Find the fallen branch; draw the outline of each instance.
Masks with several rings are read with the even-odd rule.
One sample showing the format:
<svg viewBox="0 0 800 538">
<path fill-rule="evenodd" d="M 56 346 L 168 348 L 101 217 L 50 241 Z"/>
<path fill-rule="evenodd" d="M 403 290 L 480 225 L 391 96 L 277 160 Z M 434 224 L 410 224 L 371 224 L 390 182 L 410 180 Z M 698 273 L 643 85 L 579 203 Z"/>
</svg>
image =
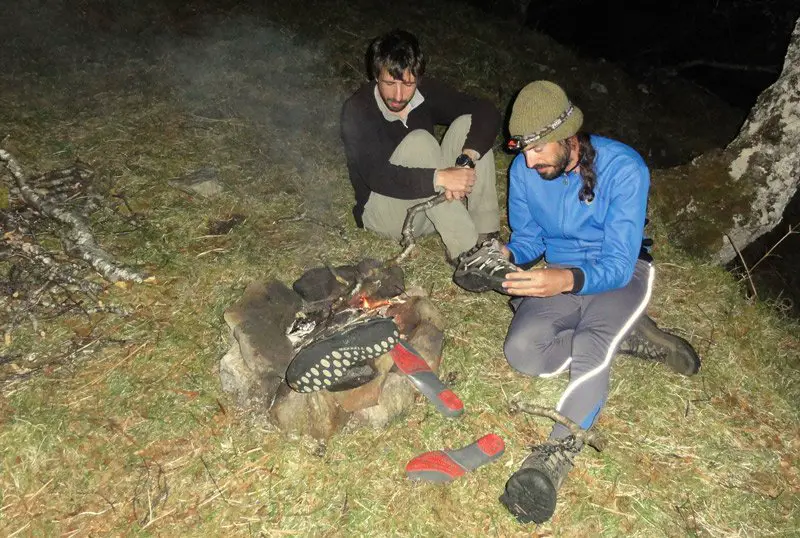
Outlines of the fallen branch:
<svg viewBox="0 0 800 538">
<path fill-rule="evenodd" d="M 522 411 L 534 415 L 546 417 L 568 428 L 571 434 L 575 436 L 576 440 L 593 447 L 598 451 L 602 451 L 605 446 L 605 440 L 598 434 L 590 430 L 584 430 L 577 424 L 568 418 L 553 409 L 535 405 L 527 402 L 513 401 L 510 404 L 510 409 L 512 413 Z"/>
<path fill-rule="evenodd" d="M 800 233 L 797 231 L 800 226 L 800 223 L 789 226 L 789 230 L 755 263 L 749 270 L 752 271 L 763 261 L 770 256 L 771 253 L 788 237 L 793 234 Z"/>
<path fill-rule="evenodd" d="M 9 256 L 20 256 L 28 259 L 38 266 L 47 268 L 47 273 L 43 276 L 46 280 L 73 285 L 89 296 L 95 296 L 103 293 L 103 287 L 97 283 L 84 279 L 74 267 L 65 265 L 58 262 L 44 249 L 36 244 L 25 241 L 12 232 L 7 232 L 2 236 L 10 251 Z"/>
<path fill-rule="evenodd" d="M 106 279 L 112 282 L 123 281 L 144 282 L 149 277 L 138 272 L 120 265 L 96 243 L 87 223 L 80 217 L 55 205 L 34 191 L 27 183 L 22 169 L 8 151 L 0 149 L 0 158 L 5 164 L 15 181 L 21 197 L 31 207 L 43 214 L 57 221 L 67 225 L 69 230 L 61 237 L 69 253 L 87 262 Z"/>
<path fill-rule="evenodd" d="M 673 66 L 673 70 L 680 71 L 696 67 L 707 67 L 715 69 L 725 70 L 760 72 L 779 75 L 780 71 L 779 66 L 767 66 L 722 62 L 710 60 L 697 59 L 678 64 Z"/>
</svg>

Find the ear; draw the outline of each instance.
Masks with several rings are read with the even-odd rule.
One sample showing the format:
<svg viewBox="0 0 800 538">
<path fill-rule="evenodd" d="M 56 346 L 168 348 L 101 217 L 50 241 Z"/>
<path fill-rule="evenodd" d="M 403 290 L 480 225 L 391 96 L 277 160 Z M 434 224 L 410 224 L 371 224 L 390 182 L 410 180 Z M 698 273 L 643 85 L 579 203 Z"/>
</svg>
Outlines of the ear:
<svg viewBox="0 0 800 538">
<path fill-rule="evenodd" d="M 579 143 L 577 135 L 573 135 L 568 139 L 569 145 L 569 146 L 572 152 L 578 152 L 580 148 L 580 143 Z"/>
</svg>

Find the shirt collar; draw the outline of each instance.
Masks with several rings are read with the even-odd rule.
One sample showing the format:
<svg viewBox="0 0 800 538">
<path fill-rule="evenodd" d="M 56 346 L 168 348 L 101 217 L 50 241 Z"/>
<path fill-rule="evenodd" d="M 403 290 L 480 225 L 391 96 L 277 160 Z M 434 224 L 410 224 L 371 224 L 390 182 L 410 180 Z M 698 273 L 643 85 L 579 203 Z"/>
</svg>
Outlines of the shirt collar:
<svg viewBox="0 0 800 538">
<path fill-rule="evenodd" d="M 381 97 L 376 83 L 374 87 L 374 95 L 377 105 L 383 116 L 388 121 L 402 121 L 405 126 L 409 113 L 422 104 L 425 100 L 424 96 L 421 93 L 418 88 L 414 95 L 407 105 L 408 109 L 408 113 L 405 120 L 392 113 L 388 108 Z"/>
</svg>

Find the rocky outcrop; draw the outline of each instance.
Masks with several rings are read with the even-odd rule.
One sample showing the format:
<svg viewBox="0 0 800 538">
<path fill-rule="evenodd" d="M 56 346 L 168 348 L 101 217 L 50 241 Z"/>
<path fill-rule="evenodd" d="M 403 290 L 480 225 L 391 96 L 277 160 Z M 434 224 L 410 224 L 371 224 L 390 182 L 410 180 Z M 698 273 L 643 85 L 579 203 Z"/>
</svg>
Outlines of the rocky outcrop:
<svg viewBox="0 0 800 538">
<path fill-rule="evenodd" d="M 669 227 L 671 240 L 689 251 L 702 256 L 709 256 L 721 263 L 729 262 L 736 254 L 734 246 L 740 250 L 772 229 L 781 221 L 784 210 L 800 184 L 800 18 L 796 24 L 786 55 L 782 72 L 777 81 L 760 95 L 738 135 L 725 150 L 704 154 L 688 165 L 654 173 L 652 190 L 655 214 Z"/>
</svg>

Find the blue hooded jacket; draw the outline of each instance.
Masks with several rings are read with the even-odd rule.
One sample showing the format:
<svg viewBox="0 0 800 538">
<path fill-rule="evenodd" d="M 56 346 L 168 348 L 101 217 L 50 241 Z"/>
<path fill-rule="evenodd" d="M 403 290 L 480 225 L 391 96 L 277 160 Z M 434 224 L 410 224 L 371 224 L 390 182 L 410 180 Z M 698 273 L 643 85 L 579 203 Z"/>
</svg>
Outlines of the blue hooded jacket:
<svg viewBox="0 0 800 538">
<path fill-rule="evenodd" d="M 595 168 L 596 174 L 595 197 L 591 204 L 578 200 L 582 182 L 579 172 L 569 172 L 552 180 L 543 180 L 536 170 L 527 168 L 524 154 L 517 155 L 511 166 L 508 198 L 510 223 L 512 234 L 508 247 L 518 265 L 538 259 L 543 253 L 548 264 L 563 267 L 579 268 L 583 275 L 583 286 L 572 292 L 583 295 L 594 294 L 623 287 L 629 283 L 642 248 L 650 177 L 648 168 L 639 154 L 623 143 L 592 134 L 591 141 L 596 151 Z"/>
</svg>

